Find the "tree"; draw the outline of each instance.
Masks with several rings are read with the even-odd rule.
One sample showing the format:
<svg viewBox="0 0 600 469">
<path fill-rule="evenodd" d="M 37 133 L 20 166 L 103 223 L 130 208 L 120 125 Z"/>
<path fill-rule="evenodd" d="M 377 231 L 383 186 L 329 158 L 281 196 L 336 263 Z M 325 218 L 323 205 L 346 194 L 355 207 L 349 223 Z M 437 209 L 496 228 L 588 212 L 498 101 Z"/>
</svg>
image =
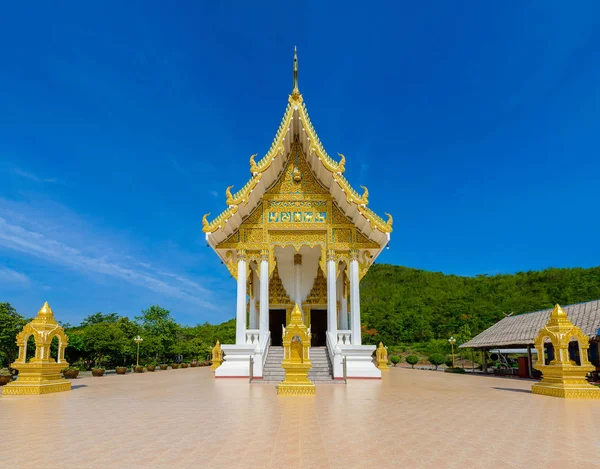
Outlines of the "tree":
<svg viewBox="0 0 600 469">
<path fill-rule="evenodd" d="M 438 369 L 438 366 L 444 363 L 446 359 L 444 355 L 440 353 L 434 353 L 428 357 L 428 361 L 433 365 L 434 365 L 436 370 Z"/>
<path fill-rule="evenodd" d="M 84 327 L 95 324 L 104 323 L 116 323 L 120 316 L 116 313 L 112 313 L 104 314 L 100 312 L 96 312 L 85 317 L 82 321 L 80 326 Z"/>
<path fill-rule="evenodd" d="M 396 355 L 394 355 L 390 357 L 390 359 L 393 364 L 393 366 L 396 366 L 401 361 L 401 357 Z"/>
<path fill-rule="evenodd" d="M 154 305 L 142 311 L 142 315 L 135 319 L 141 326 L 146 334 L 153 340 L 156 345 L 156 360 L 174 352 L 173 347 L 175 343 L 179 326 L 172 318 L 169 310 L 163 308 L 157 305 Z"/>
<path fill-rule="evenodd" d="M 108 359 L 112 359 L 119 358 L 122 353 L 125 346 L 125 337 L 123 332 L 113 323 L 95 323 L 84 328 L 84 337 L 85 349 L 90 354 L 93 361 L 96 366 L 101 366 Z"/>
<path fill-rule="evenodd" d="M 419 359 L 418 356 L 414 355 L 408 355 L 406 358 L 406 362 L 410 364 L 413 369 L 414 369 L 414 366 L 418 363 Z"/>
<path fill-rule="evenodd" d="M 4 366 L 8 366 L 18 357 L 18 348 L 16 344 L 16 336 L 27 322 L 27 320 L 17 313 L 16 309 L 8 302 L 0 303 L 0 368 Z"/>
</svg>

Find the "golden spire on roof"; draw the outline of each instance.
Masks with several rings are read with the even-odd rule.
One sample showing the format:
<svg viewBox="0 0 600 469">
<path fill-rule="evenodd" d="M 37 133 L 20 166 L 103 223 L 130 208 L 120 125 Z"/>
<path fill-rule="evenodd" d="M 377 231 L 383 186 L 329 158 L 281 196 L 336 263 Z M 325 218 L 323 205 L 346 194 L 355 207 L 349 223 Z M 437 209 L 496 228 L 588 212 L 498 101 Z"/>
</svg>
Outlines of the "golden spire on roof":
<svg viewBox="0 0 600 469">
<path fill-rule="evenodd" d="M 298 83 L 298 68 L 297 49 L 295 45 L 294 50 L 294 56 L 293 77 L 293 92 L 299 92 Z"/>
</svg>

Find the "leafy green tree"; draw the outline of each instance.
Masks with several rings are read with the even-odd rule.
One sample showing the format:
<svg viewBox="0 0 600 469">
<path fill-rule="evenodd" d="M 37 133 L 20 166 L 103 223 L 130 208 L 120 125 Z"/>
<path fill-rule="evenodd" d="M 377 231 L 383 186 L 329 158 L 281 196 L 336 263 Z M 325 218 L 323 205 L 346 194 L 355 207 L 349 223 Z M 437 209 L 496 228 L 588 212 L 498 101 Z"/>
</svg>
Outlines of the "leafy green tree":
<svg viewBox="0 0 600 469">
<path fill-rule="evenodd" d="M 419 361 L 419 360 L 418 356 L 414 355 L 408 355 L 406 358 L 406 362 L 410 364 L 413 369 L 414 369 L 414 367 Z"/>
<path fill-rule="evenodd" d="M 80 328 L 74 328 L 65 330 L 65 332 L 68 338 L 68 344 L 65 350 L 65 359 L 69 364 L 73 364 L 78 361 L 84 359 L 86 351 L 84 337 L 84 330 Z"/>
<path fill-rule="evenodd" d="M 155 359 L 163 358 L 173 353 L 173 347 L 176 341 L 177 334 L 179 327 L 171 316 L 170 311 L 157 305 L 154 305 L 142 311 L 142 316 L 136 317 L 136 321 L 140 324 L 143 329 L 145 334 L 154 341 L 155 345 L 156 353 Z"/>
<path fill-rule="evenodd" d="M 389 358 L 395 367 L 401 361 L 401 357 L 396 355 L 394 355 Z"/>
<path fill-rule="evenodd" d="M 18 357 L 18 348 L 16 345 L 16 336 L 27 322 L 27 320 L 17 313 L 16 309 L 8 302 L 0 303 L 0 368 L 4 366 L 8 366 Z"/>
<path fill-rule="evenodd" d="M 438 369 L 439 365 L 440 365 L 444 363 L 446 359 L 444 355 L 440 353 L 433 353 L 428 357 L 428 361 L 433 365 L 434 365 L 436 370 Z"/>
<path fill-rule="evenodd" d="M 107 359 L 114 359 L 120 357 L 126 344 L 126 339 L 122 330 L 117 327 L 115 323 L 95 323 L 84 328 L 84 337 L 85 349 L 90 355 L 93 361 L 96 366 L 102 366 Z"/>
<path fill-rule="evenodd" d="M 122 365 L 127 365 L 127 362 L 133 362 L 137 352 L 137 345 L 134 339 L 137 335 L 142 335 L 143 330 L 138 324 L 132 321 L 127 317 L 119 317 L 115 324 L 117 328 L 123 332 L 124 339 L 124 344 L 119 358 Z M 140 347 L 141 358 L 143 356 L 142 351 L 142 347 Z M 144 341 L 148 340 L 146 337 Z"/>
<path fill-rule="evenodd" d="M 85 317 L 82 321 L 80 326 L 84 327 L 95 324 L 104 323 L 116 323 L 120 316 L 116 313 L 112 313 L 104 314 L 100 312 L 97 312 L 92 314 Z"/>
</svg>

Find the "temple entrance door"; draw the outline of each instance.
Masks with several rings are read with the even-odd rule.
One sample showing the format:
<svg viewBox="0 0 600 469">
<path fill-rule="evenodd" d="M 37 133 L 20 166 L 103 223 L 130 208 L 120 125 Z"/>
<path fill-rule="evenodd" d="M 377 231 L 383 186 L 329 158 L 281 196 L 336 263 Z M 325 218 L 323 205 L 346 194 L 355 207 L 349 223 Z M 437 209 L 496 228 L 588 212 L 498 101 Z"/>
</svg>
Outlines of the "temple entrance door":
<svg viewBox="0 0 600 469">
<path fill-rule="evenodd" d="M 311 342 L 311 346 L 322 347 L 326 346 L 327 316 L 327 310 L 317 310 L 313 309 L 311 312 L 311 326 L 310 324 L 312 336 Z"/>
<path fill-rule="evenodd" d="M 269 328 L 271 336 L 271 346 L 282 346 L 282 326 L 286 325 L 286 309 L 280 309 L 276 310 L 269 310 Z"/>
</svg>

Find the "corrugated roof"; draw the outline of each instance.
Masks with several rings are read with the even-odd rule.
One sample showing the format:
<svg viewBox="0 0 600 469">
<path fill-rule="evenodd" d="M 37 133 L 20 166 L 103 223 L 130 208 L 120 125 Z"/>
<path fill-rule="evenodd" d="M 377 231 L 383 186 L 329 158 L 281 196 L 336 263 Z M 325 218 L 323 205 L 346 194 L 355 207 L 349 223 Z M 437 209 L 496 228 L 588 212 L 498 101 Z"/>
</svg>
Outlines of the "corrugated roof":
<svg viewBox="0 0 600 469">
<path fill-rule="evenodd" d="M 539 331 L 548 321 L 552 308 L 545 310 L 508 317 L 503 319 L 464 344 L 460 345 L 461 348 L 471 347 L 476 348 L 482 348 L 506 346 L 517 346 L 532 345 L 535 337 Z M 563 307 L 569 319 L 583 331 L 588 337 L 593 338 L 597 336 L 597 332 L 600 327 L 600 299 L 588 302 L 575 304 Z"/>
</svg>

